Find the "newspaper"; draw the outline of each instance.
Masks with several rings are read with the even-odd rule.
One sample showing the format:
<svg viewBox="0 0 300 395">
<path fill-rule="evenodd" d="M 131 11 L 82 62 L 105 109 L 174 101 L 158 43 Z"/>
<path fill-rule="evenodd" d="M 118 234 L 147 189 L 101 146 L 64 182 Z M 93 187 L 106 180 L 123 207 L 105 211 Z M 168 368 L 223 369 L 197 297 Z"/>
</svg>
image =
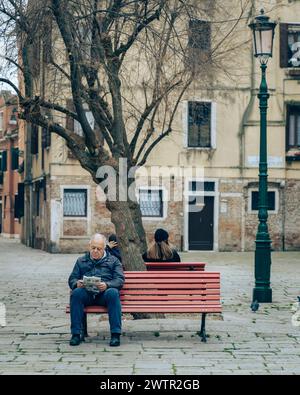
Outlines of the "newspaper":
<svg viewBox="0 0 300 395">
<path fill-rule="evenodd" d="M 97 283 L 98 285 L 101 281 L 101 277 L 91 276 L 92 277 L 84 276 L 83 277 L 83 283 L 87 291 L 92 291 L 90 292 L 98 293 L 100 292 L 98 288 L 97 287 Z"/>
</svg>

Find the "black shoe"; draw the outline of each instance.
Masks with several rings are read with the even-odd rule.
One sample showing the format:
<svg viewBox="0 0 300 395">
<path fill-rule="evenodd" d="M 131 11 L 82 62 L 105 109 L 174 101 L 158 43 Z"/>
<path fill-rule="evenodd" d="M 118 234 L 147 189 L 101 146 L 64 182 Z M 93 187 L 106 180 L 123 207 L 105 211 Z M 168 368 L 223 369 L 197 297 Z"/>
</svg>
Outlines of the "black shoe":
<svg viewBox="0 0 300 395">
<path fill-rule="evenodd" d="M 76 334 L 72 335 L 72 336 L 69 343 L 71 347 L 72 346 L 76 346 L 79 345 L 81 341 L 80 336 L 79 334 Z"/>
<path fill-rule="evenodd" d="M 111 339 L 109 345 L 113 347 L 120 346 L 120 334 L 116 333 L 112 333 L 111 335 Z"/>
</svg>

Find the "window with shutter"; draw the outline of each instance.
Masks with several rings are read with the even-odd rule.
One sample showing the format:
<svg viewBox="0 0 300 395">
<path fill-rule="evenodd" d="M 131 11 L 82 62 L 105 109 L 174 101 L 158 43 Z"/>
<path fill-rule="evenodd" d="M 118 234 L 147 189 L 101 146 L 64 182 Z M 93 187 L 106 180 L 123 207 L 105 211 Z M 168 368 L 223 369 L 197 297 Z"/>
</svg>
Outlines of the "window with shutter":
<svg viewBox="0 0 300 395">
<path fill-rule="evenodd" d="M 50 147 L 51 143 L 51 131 L 50 133 L 49 128 L 42 128 L 42 149 Z"/>
<path fill-rule="evenodd" d="M 3 112 L 0 112 L 0 131 L 4 130 L 3 129 Z"/>
<path fill-rule="evenodd" d="M 34 39 L 34 41 L 32 45 L 31 67 L 31 72 L 33 76 L 34 77 L 38 77 L 40 73 L 41 52 L 41 40 L 40 35 L 36 35 Z"/>
<path fill-rule="evenodd" d="M 74 131 L 74 119 L 71 117 L 67 115 L 66 118 L 66 128 L 71 131 Z M 66 104 L 66 106 L 69 111 L 73 111 L 75 110 L 72 99 L 67 99 Z"/>
<path fill-rule="evenodd" d="M 7 151 L 5 150 L 6 151 L 2 151 L 1 168 L 2 172 L 8 171 L 7 170 Z"/>
<path fill-rule="evenodd" d="M 188 45 L 190 48 L 194 48 L 199 49 L 206 52 L 210 52 L 211 50 L 211 26 L 210 22 L 202 20 L 195 19 L 189 21 L 188 41 Z"/>
<path fill-rule="evenodd" d="M 69 116 L 67 116 L 66 119 L 66 126 L 69 130 L 73 131 L 80 136 L 83 136 L 83 131 L 80 123 L 76 120 Z M 89 109 L 87 104 L 85 104 L 84 107 L 85 114 L 88 122 L 92 129 L 94 129 L 95 125 L 95 121 L 92 113 Z M 71 111 L 75 112 L 75 108 L 72 99 L 68 99 L 67 102 L 67 109 Z"/>
<path fill-rule="evenodd" d="M 35 196 L 35 215 L 38 216 L 39 216 L 40 208 L 40 191 L 39 182 L 38 182 L 34 185 L 36 185 Z"/>
<path fill-rule="evenodd" d="M 13 170 L 17 170 L 19 166 L 19 149 L 17 148 L 12 148 L 11 151 L 11 169 Z"/>
<path fill-rule="evenodd" d="M 300 149 L 300 104 L 296 105 L 292 104 L 294 105 L 287 105 L 287 119 L 286 126 L 287 124 L 286 131 L 286 142 L 287 150 L 294 149 Z"/>
<path fill-rule="evenodd" d="M 34 154 L 38 154 L 39 149 L 38 148 L 39 138 L 38 140 L 39 129 L 37 125 L 33 124 L 31 124 L 31 154 L 36 155 Z"/>
<path fill-rule="evenodd" d="M 211 147 L 211 102 L 188 102 L 188 147 Z"/>
<path fill-rule="evenodd" d="M 4 184 L 3 183 L 4 175 L 3 177 L 2 162 L 2 152 L 0 152 L 0 185 Z"/>
<path fill-rule="evenodd" d="M 14 216 L 16 218 L 20 218 L 24 216 L 24 184 L 22 183 L 18 183 L 18 193 L 15 197 Z"/>
<path fill-rule="evenodd" d="M 48 18 L 45 24 L 43 34 L 43 62 L 47 64 L 51 62 L 52 58 L 52 23 L 51 14 L 49 14 Z"/>
<path fill-rule="evenodd" d="M 91 128 L 94 129 L 94 124 L 95 124 L 93 115 L 91 111 L 87 110 L 85 110 L 85 114 L 88 122 Z M 74 122 L 74 132 L 80 136 L 83 136 L 83 131 L 80 123 L 76 120 Z"/>
<path fill-rule="evenodd" d="M 187 58 L 188 66 L 195 68 L 200 65 L 207 62 L 211 61 L 211 23 L 208 21 L 196 19 L 189 20 L 188 37 L 188 56 Z"/>
</svg>

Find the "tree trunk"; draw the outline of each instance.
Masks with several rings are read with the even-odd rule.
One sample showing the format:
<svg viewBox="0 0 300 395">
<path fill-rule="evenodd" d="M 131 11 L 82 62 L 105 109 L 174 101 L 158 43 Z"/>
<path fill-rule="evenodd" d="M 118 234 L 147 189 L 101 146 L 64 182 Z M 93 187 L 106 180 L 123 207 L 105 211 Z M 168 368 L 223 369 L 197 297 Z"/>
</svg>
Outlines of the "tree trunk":
<svg viewBox="0 0 300 395">
<path fill-rule="evenodd" d="M 116 233 L 118 237 L 120 244 L 120 248 L 122 252 L 122 258 L 125 269 L 135 271 L 133 270 L 141 271 L 145 270 L 145 266 L 141 254 L 140 239 L 138 234 L 136 230 L 135 224 L 133 220 L 132 215 L 128 202 L 110 201 L 106 201 L 106 205 L 111 213 L 111 222 L 115 225 Z"/>
<path fill-rule="evenodd" d="M 120 248 L 122 252 L 122 258 L 123 264 L 126 270 L 130 270 L 145 271 L 146 269 L 141 254 L 141 244 L 132 215 L 132 212 L 129 206 L 128 202 L 113 202 L 107 201 L 106 204 L 111 213 L 111 222 L 115 225 L 116 233 L 120 242 Z M 143 319 L 152 318 L 152 315 L 145 313 L 132 313 L 133 319 Z"/>
<path fill-rule="evenodd" d="M 139 238 L 139 242 L 140 250 L 141 254 L 142 254 L 147 251 L 147 243 L 146 236 L 142 221 L 142 216 L 139 204 L 135 202 L 130 201 L 129 206 L 134 225 Z"/>
</svg>

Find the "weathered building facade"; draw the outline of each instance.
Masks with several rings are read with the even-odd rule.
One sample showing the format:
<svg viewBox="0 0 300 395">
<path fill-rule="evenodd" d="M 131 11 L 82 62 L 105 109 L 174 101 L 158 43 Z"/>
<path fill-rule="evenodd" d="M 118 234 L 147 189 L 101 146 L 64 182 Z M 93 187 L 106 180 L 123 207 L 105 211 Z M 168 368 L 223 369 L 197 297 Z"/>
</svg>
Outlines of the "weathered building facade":
<svg viewBox="0 0 300 395">
<path fill-rule="evenodd" d="M 8 91 L 1 91 L 0 94 L 0 232 L 3 237 L 18 238 L 20 233 L 20 224 L 19 219 L 22 214 L 22 186 L 20 182 L 20 174 L 18 173 L 19 165 L 18 125 L 17 118 L 17 97 Z"/>
<path fill-rule="evenodd" d="M 247 251 L 254 249 L 257 226 L 258 180 L 260 118 L 257 96 L 260 79 L 259 63 L 254 59 L 251 43 L 251 33 L 246 21 L 239 33 L 244 35 L 244 47 L 233 68 L 231 78 L 215 75 L 210 77 L 209 84 L 196 79 L 183 98 L 177 112 L 172 134 L 164 139 L 150 155 L 146 168 L 150 171 L 151 166 L 171 167 L 175 169 L 198 168 L 203 177 L 194 176 L 155 178 L 150 187 L 146 177 L 141 177 L 137 190 L 143 214 L 143 222 L 150 242 L 155 228 L 162 227 L 169 231 L 171 242 L 181 250 Z M 49 136 L 47 130 L 30 126 L 24 132 L 25 167 L 24 172 L 25 196 L 25 215 L 23 219 L 23 241 L 32 246 L 54 252 L 77 252 L 85 249 L 90 235 L 95 232 L 109 233 L 113 231 L 109 212 L 99 198 L 101 194 L 89 175 L 72 156 L 63 139 L 55 135 Z M 268 152 L 269 174 L 268 183 L 269 215 L 268 224 L 274 250 L 300 250 L 300 222 L 300 98 L 299 94 L 300 64 L 297 55 L 300 45 L 300 3 L 285 1 L 268 14 L 278 22 L 275 35 L 274 54 L 268 65 L 267 78 L 270 94 L 268 116 Z M 42 49 L 38 78 L 42 81 L 51 80 L 49 66 L 43 55 L 45 45 Z M 80 134 L 80 127 L 66 118 L 57 120 L 75 131 Z M 182 198 L 177 200 L 171 198 L 174 187 L 183 189 Z M 253 6 L 258 14 L 260 3 L 253 0 Z M 201 209 L 193 210 L 188 209 L 198 204 Z M 48 88 L 45 84 L 41 89 L 40 95 Z M 65 104 L 70 99 L 66 91 Z M 90 117 L 91 126 L 94 120 Z M 48 116 L 57 116 L 53 113 Z"/>
</svg>

